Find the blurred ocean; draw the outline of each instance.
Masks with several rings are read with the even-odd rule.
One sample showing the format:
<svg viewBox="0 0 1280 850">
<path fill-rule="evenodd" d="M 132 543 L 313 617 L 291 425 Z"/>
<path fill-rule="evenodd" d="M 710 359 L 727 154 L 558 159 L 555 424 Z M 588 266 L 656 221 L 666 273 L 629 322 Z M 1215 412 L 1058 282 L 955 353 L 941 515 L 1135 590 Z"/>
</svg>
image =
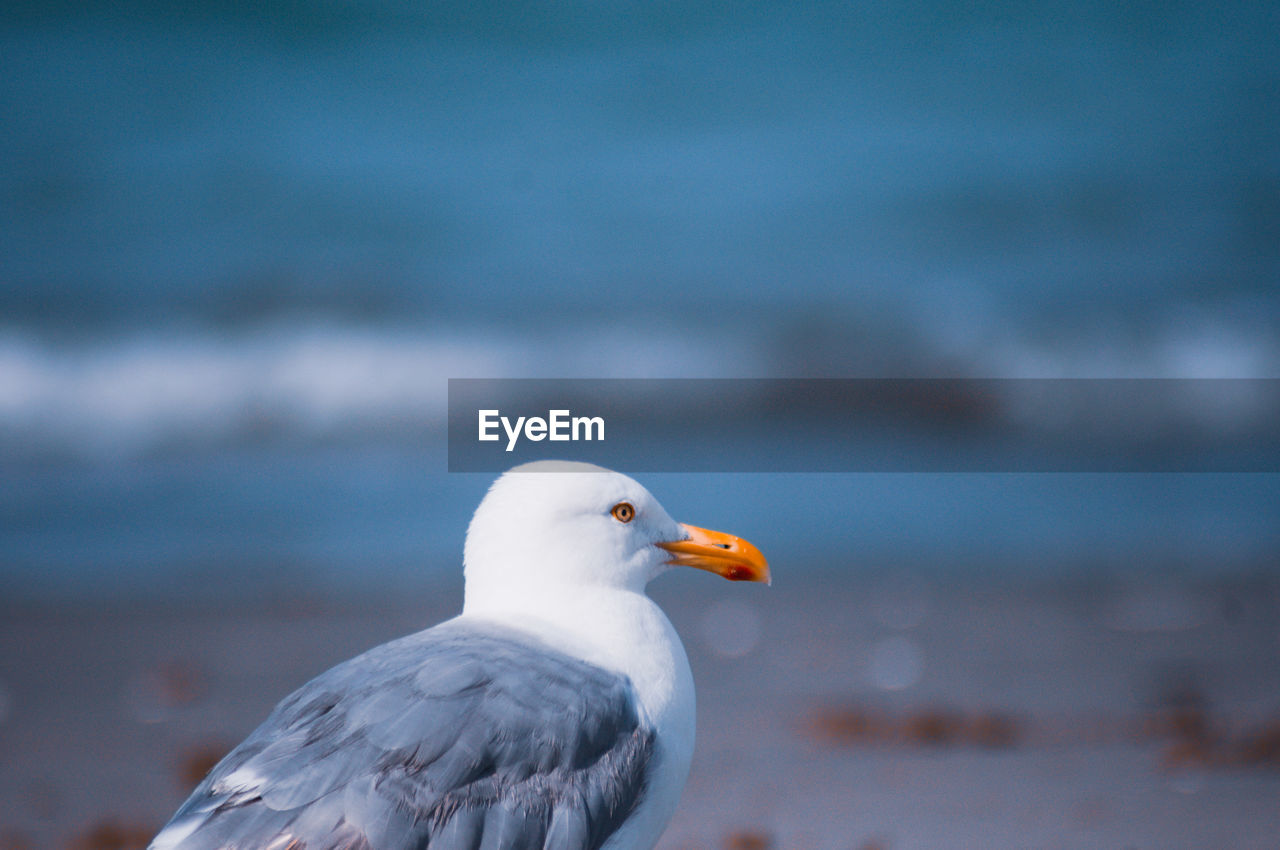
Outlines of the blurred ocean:
<svg viewBox="0 0 1280 850">
<path fill-rule="evenodd" d="M 777 3 L 220 2 L 7 3 L 0 19 L 0 592 L 17 597 L 252 593 L 405 586 L 457 569 L 464 525 L 488 478 L 443 474 L 447 377 L 1280 377 L 1280 5 L 1265 3 Z M 793 569 L 1102 569 L 1273 569 L 1280 544 L 1278 476 L 1262 475 L 649 476 L 645 481 L 685 519 L 742 531 Z"/>
</svg>

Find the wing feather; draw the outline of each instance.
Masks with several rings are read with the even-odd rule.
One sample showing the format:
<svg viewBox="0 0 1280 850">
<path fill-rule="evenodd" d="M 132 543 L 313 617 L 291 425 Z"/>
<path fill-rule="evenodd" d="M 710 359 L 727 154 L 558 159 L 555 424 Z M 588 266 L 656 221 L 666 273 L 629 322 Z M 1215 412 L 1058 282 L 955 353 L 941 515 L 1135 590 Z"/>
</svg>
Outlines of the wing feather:
<svg viewBox="0 0 1280 850">
<path fill-rule="evenodd" d="M 258 730 L 216 766 L 152 844 L 153 850 L 252 850 L 275 845 L 309 850 L 431 848 L 438 850 L 554 848 L 595 850 L 617 829 L 641 799 L 655 743 L 653 732 L 641 723 L 628 679 L 539 645 L 521 633 L 454 622 L 383 645 L 322 674 L 282 701 Z"/>
</svg>

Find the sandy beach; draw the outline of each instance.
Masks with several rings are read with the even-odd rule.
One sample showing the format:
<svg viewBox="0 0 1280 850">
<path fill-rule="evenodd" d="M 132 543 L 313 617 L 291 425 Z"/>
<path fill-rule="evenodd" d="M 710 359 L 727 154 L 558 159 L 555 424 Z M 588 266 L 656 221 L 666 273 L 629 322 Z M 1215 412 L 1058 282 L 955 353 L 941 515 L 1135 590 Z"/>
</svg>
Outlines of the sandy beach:
<svg viewBox="0 0 1280 850">
<path fill-rule="evenodd" d="M 1280 831 L 1280 589 L 1274 581 L 1236 579 L 1194 583 L 1163 579 L 929 581 L 914 577 L 852 579 L 832 573 L 792 582 L 781 568 L 773 588 L 736 586 L 698 575 L 665 577 L 651 588 L 685 638 L 699 690 L 697 754 L 682 802 L 661 848 L 1270 848 Z M 280 599 L 242 607 L 120 606 L 7 609 L 0 628 L 0 849 L 142 847 L 216 758 L 252 730 L 276 701 L 314 674 L 370 646 L 450 617 L 460 603 L 460 584 L 448 582 L 423 598 L 339 604 L 325 599 Z"/>
</svg>

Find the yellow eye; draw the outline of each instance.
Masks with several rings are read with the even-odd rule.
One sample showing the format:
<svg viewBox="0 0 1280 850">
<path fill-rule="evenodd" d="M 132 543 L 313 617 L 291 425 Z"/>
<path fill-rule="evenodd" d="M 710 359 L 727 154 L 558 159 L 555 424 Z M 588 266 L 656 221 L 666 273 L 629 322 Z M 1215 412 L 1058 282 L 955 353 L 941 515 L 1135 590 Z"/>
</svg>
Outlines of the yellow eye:
<svg viewBox="0 0 1280 850">
<path fill-rule="evenodd" d="M 620 522 L 627 523 L 631 521 L 635 515 L 635 509 L 629 502 L 620 502 L 611 509 L 611 513 L 614 518 Z"/>
</svg>

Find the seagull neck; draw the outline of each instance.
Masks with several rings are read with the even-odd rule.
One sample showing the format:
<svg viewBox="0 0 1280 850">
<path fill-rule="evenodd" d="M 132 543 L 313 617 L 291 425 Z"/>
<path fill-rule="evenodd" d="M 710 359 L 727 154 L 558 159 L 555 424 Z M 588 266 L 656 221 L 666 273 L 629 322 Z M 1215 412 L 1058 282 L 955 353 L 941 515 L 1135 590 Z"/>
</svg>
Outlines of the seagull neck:
<svg viewBox="0 0 1280 850">
<path fill-rule="evenodd" d="M 551 586 L 536 590 L 521 588 L 516 592 L 467 594 L 463 615 L 497 622 L 506 626 L 524 629 L 560 651 L 629 676 L 648 709 L 664 714 L 674 696 L 687 691 L 691 700 L 692 681 L 685 652 L 671 623 L 658 606 L 642 592 L 620 588 L 577 586 L 571 589 Z"/>
<path fill-rule="evenodd" d="M 463 611 L 463 615 L 487 618 L 510 624 L 519 624 L 542 635 L 560 634 L 574 638 L 572 654 L 586 658 L 597 647 L 617 648 L 649 636 L 655 616 L 666 622 L 665 615 L 642 591 L 624 588 L 544 585 L 537 586 L 491 586 L 467 590 Z"/>
</svg>

